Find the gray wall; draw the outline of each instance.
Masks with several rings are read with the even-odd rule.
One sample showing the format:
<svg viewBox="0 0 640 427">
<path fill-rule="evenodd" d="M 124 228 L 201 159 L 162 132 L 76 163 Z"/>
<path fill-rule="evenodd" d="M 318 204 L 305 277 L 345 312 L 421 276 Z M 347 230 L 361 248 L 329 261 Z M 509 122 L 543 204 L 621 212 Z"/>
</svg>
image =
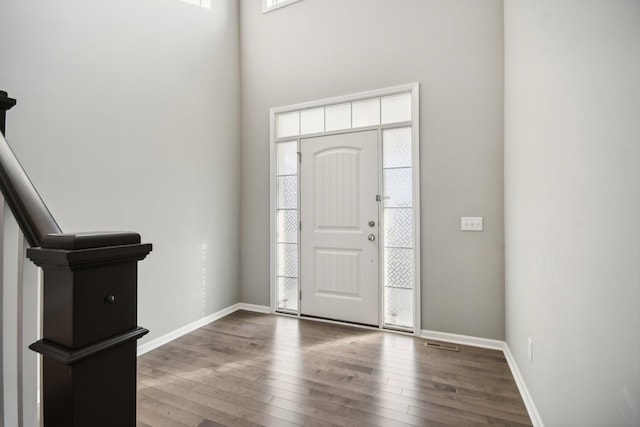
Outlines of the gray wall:
<svg viewBox="0 0 640 427">
<path fill-rule="evenodd" d="M 640 426 L 640 141 L 640 1 L 605 1 L 508 0 L 505 4 L 505 160 L 507 341 L 543 419 L 547 426 Z M 527 337 L 534 341 L 533 362 L 527 358 Z"/>
<path fill-rule="evenodd" d="M 144 241 L 154 243 L 154 251 L 139 267 L 139 323 L 152 331 L 146 339 L 157 337 L 239 301 L 238 281 L 239 137 L 239 47 L 238 8 L 236 0 L 215 0 L 211 11 L 172 0 L 67 0 L 49 1 L 0 1 L 0 85 L 19 101 L 8 117 L 8 140 L 47 203 L 65 231 L 128 230 L 140 231 Z"/>
<path fill-rule="evenodd" d="M 402 0 L 306 0 L 267 14 L 261 14 L 260 0 L 243 0 L 240 5 L 242 82 L 241 215 L 241 298 L 243 302 L 269 305 L 269 108 L 417 81 L 421 83 L 420 126 L 421 136 L 422 328 L 499 339 L 504 339 L 503 208 L 503 9 L 500 0 Z M 461 216 L 484 216 L 484 233 L 464 233 L 459 230 Z"/>
</svg>

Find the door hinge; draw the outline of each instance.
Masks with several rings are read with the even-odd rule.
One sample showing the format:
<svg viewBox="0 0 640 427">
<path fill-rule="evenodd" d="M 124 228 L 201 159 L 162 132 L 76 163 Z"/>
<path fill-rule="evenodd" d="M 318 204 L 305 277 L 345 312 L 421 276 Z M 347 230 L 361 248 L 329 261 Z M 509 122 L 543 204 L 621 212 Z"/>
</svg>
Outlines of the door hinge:
<svg viewBox="0 0 640 427">
<path fill-rule="evenodd" d="M 376 195 L 376 201 L 379 202 L 383 200 L 390 199 L 390 196 Z"/>
<path fill-rule="evenodd" d="M 299 225 L 299 230 L 302 231 L 302 223 L 300 220 Z"/>
<path fill-rule="evenodd" d="M 302 159 L 302 154 L 301 152 L 297 152 L 298 158 L 299 163 L 301 163 Z"/>
<path fill-rule="evenodd" d="M 302 298 L 302 290 L 299 291 L 299 297 L 301 301 Z"/>
</svg>

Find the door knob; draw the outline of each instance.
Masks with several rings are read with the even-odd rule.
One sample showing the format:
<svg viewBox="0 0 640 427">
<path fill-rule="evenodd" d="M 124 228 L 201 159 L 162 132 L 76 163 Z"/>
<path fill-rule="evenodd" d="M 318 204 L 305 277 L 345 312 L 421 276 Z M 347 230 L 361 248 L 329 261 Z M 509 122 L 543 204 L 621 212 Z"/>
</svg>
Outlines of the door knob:
<svg viewBox="0 0 640 427">
<path fill-rule="evenodd" d="M 370 241 L 374 241 L 375 239 L 375 235 L 373 234 L 369 234 L 368 236 L 368 240 Z"/>
</svg>

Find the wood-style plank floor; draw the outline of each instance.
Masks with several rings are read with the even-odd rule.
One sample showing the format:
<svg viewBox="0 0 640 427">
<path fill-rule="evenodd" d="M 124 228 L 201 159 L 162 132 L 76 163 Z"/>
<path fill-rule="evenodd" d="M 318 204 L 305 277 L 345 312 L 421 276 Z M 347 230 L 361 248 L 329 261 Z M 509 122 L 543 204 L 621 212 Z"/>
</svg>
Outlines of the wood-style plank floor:
<svg viewBox="0 0 640 427">
<path fill-rule="evenodd" d="M 146 354 L 138 358 L 138 427 L 282 426 L 460 426 L 486 424 L 513 426 L 532 425 L 503 354 L 497 351 L 460 346 L 460 353 L 424 347 L 425 341 L 415 337 L 286 317 L 238 311 Z"/>
</svg>

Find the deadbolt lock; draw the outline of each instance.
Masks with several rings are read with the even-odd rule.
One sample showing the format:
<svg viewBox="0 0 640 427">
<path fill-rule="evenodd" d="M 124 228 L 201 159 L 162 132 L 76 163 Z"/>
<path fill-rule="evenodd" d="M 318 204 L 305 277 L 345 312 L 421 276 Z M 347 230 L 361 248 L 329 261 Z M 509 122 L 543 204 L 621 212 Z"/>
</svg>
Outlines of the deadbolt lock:
<svg viewBox="0 0 640 427">
<path fill-rule="evenodd" d="M 369 227 L 373 227 L 375 226 L 375 222 L 372 220 L 368 222 Z"/>
</svg>

